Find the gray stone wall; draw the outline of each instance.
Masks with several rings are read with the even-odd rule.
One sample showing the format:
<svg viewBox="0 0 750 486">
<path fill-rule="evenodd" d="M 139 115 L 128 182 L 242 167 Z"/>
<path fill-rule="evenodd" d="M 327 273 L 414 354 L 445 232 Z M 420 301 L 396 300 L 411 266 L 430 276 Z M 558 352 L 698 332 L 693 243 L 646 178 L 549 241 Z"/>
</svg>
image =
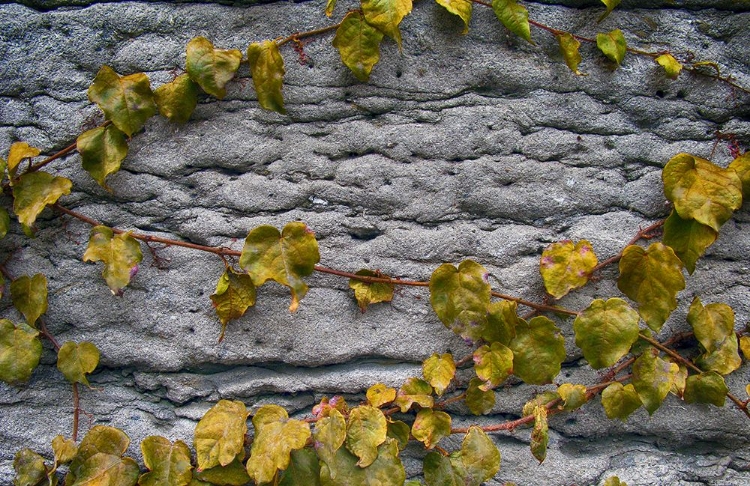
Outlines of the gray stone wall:
<svg viewBox="0 0 750 486">
<path fill-rule="evenodd" d="M 724 141 L 715 146 L 715 132 L 734 133 L 746 149 L 750 144 L 750 98 L 720 82 L 686 73 L 671 82 L 650 59 L 628 54 L 622 68 L 612 72 L 591 45 L 582 47 L 584 77 L 575 77 L 562 62 L 554 37 L 534 29 L 535 46 L 510 36 L 489 9 L 476 7 L 469 35 L 461 36 L 461 23 L 434 3 L 422 1 L 403 22 L 403 52 L 386 40 L 369 84 L 361 84 L 342 66 L 329 36 L 305 42 L 311 65 L 300 65 L 292 49 L 284 50 L 286 117 L 260 110 L 245 65 L 223 101 L 203 98 L 189 124 L 177 127 L 155 117 L 132 142 L 123 169 L 109 180 L 112 192 L 103 191 L 81 168 L 77 154 L 53 163 L 48 170 L 72 179 L 75 191 L 61 202 L 108 225 L 204 244 L 241 248 L 244 237 L 254 226 L 303 220 L 316 232 L 324 265 L 351 271 L 366 267 L 400 277 L 426 280 L 439 264 L 473 258 L 492 271 L 502 292 L 540 301 L 544 290 L 536 267 L 543 247 L 562 238 L 590 240 L 601 260 L 617 253 L 640 228 L 667 215 L 659 172 L 672 155 L 685 151 L 726 164 L 731 160 Z M 438 351 L 463 357 L 472 350 L 437 321 L 424 289 L 401 288 L 393 301 L 360 313 L 343 279 L 317 274 L 308 279 L 311 287 L 297 314 L 289 314 L 287 290 L 271 284 L 260 289 L 257 306 L 228 327 L 225 341 L 217 343 L 220 327 L 208 299 L 224 266 L 215 256 L 173 247 L 147 252 L 139 273 L 121 298 L 113 297 L 101 278 L 101 266 L 81 263 L 90 227 L 45 211 L 35 240 L 15 233 L 3 239 L 1 258 L 15 275 L 46 273 L 50 289 L 47 325 L 60 340 L 93 341 L 102 352 L 101 365 L 82 394 L 83 428 L 102 423 L 124 428 L 133 441 L 129 453 L 140 460 L 139 441 L 154 433 L 191 443 L 195 422 L 219 398 L 243 400 L 251 409 L 275 402 L 303 414 L 324 395 L 342 394 L 355 404 L 376 381 L 398 387 L 407 377 L 420 374 L 420 361 Z M 127 2 L 68 7 L 79 2 L 35 2 L 43 11 L 16 4 L 0 4 L 0 153 L 20 139 L 51 153 L 71 143 L 84 128 L 99 119 L 85 92 L 104 63 L 123 74 L 145 71 L 156 88 L 184 66 L 184 47 L 193 36 L 205 35 L 219 47 L 245 50 L 250 42 L 329 25 L 322 0 L 296 4 L 283 2 L 253 6 Z M 641 409 L 625 423 L 607 420 L 597 399 L 577 412 L 553 417 L 548 460 L 538 466 L 528 450 L 529 429 L 493 435 L 503 456 L 502 470 L 490 484 L 598 484 L 612 474 L 631 484 L 747 484 L 750 480 L 750 424 L 734 407 L 687 406 L 672 395 L 651 418 Z M 597 26 L 602 8 L 527 3 L 533 19 L 585 35 L 621 27 L 631 45 L 652 51 L 666 48 L 716 62 L 741 85 L 750 87 L 750 15 L 747 2 L 686 2 L 664 9 L 646 9 L 652 2 L 631 2 Z M 11 483 L 13 454 L 26 446 L 50 456 L 50 439 L 71 433 L 72 398 L 47 345 L 41 365 L 28 384 L 16 388 L 0 384 L 0 484 Z M 687 305 L 696 294 L 705 302 L 726 302 L 735 309 L 738 329 L 750 320 L 748 212 L 744 209 L 722 228 L 721 237 L 699 264 L 662 334 L 684 330 Z M 513 384 L 497 390 L 497 404 L 490 416 L 473 417 L 460 404 L 451 409 L 457 424 L 491 423 L 519 417 L 523 403 L 545 387 Z M 558 382 L 594 383 L 600 374 L 581 364 L 569 320 L 560 319 L 569 354 Z M 611 267 L 600 280 L 561 301 L 565 306 L 582 310 L 592 298 L 618 295 Z M 419 476 L 423 451 L 412 445 L 403 455 L 409 477 Z M 750 374 L 747 364 L 727 380 L 731 389 L 741 397 Z M 3 316 L 17 319 L 6 296 L 0 303 Z M 338 13 L 355 5 L 339 0 Z"/>
</svg>

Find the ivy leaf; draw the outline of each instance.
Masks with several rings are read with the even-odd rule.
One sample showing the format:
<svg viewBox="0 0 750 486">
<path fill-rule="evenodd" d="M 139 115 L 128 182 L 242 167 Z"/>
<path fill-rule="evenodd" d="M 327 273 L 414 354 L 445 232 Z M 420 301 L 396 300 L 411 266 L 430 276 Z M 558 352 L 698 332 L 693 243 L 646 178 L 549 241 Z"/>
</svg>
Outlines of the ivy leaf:
<svg viewBox="0 0 750 486">
<path fill-rule="evenodd" d="M 739 346 L 743 354 L 746 361 L 750 361 L 750 336 L 744 335 L 739 338 Z"/>
<path fill-rule="evenodd" d="M 48 204 L 54 204 L 61 196 L 70 194 L 72 183 L 69 179 L 63 177 L 55 176 L 43 171 L 24 173 L 13 187 L 14 210 L 19 222 L 27 227 L 31 227 L 38 216 Z"/>
<path fill-rule="evenodd" d="M 156 114 L 157 109 L 150 86 L 149 79 L 143 72 L 121 77 L 111 68 L 105 65 L 100 69 L 88 91 L 88 97 L 90 101 L 96 103 L 104 113 L 106 118 L 129 137 L 141 129 L 147 119 Z"/>
<path fill-rule="evenodd" d="M 559 328 L 549 319 L 543 316 L 536 316 L 527 323 L 521 319 L 516 331 L 516 337 L 510 342 L 509 346 L 513 353 L 513 373 L 529 384 L 543 384 L 551 382 L 560 371 L 562 363 L 566 356 L 563 336 Z"/>
<path fill-rule="evenodd" d="M 599 33 L 596 38 L 597 46 L 604 55 L 618 66 L 621 64 L 627 51 L 627 46 L 626 41 L 622 32 L 619 28 L 607 33 Z"/>
<path fill-rule="evenodd" d="M 0 208 L 0 239 L 2 239 L 6 236 L 10 226 L 10 217 L 8 211 L 4 208 Z M 2 296 L 0 293 L 0 297 Z"/>
<path fill-rule="evenodd" d="M 394 288 L 393 284 L 375 282 L 375 283 L 364 282 L 350 278 L 349 285 L 350 289 L 354 290 L 356 300 L 362 313 L 364 313 L 368 305 L 383 302 L 389 302 L 393 299 Z M 364 269 L 359 271 L 354 275 L 368 276 L 372 277 L 389 278 L 381 273 Z"/>
<path fill-rule="evenodd" d="M 534 414 L 535 420 L 531 435 L 531 439 L 530 448 L 533 455 L 539 462 L 540 464 L 545 460 L 546 456 L 549 439 L 548 431 L 547 408 L 540 405 L 534 408 Z"/>
<path fill-rule="evenodd" d="M 17 326 L 7 319 L 0 319 L 0 380 L 10 384 L 14 384 L 28 381 L 33 371 L 39 363 L 42 351 L 42 346 L 36 330 L 22 323 Z"/>
<path fill-rule="evenodd" d="M 225 466 L 220 465 L 200 471 L 195 471 L 192 475 L 193 479 L 189 486 L 196 486 L 194 483 L 199 480 L 203 484 L 229 486 L 244 486 L 251 482 L 245 466 L 240 458 L 241 455 Z"/>
<path fill-rule="evenodd" d="M 370 406 L 359 406 L 351 410 L 348 418 L 346 439 L 345 443 L 348 450 L 353 454 L 359 458 L 357 465 L 364 468 L 373 463 L 377 457 L 378 453 L 378 446 L 386 440 L 387 436 L 387 422 L 383 413 L 380 409 Z"/>
<path fill-rule="evenodd" d="M 35 327 L 36 320 L 48 310 L 48 299 L 47 278 L 42 274 L 36 274 L 31 277 L 24 275 L 13 280 L 10 285 L 11 299 L 15 308 L 24 315 L 26 321 L 31 327 Z"/>
<path fill-rule="evenodd" d="M 401 48 L 401 37 L 399 25 L 403 18 L 411 12 L 412 8 L 412 0 L 361 0 L 361 7 L 366 21 L 397 42 L 400 50 Z"/>
<path fill-rule="evenodd" d="M 260 106 L 266 110 L 275 111 L 281 114 L 286 114 L 283 98 L 281 91 L 285 72 L 283 59 L 279 51 L 278 44 L 270 39 L 259 43 L 254 43 L 249 46 L 247 53 L 250 65 L 251 73 Z"/>
<path fill-rule="evenodd" d="M 477 376 L 484 382 L 479 388 L 485 391 L 496 387 L 501 383 L 506 380 L 513 370 L 513 351 L 500 343 L 493 343 L 490 345 L 484 345 L 477 349 L 473 354 L 474 366 Z"/>
<path fill-rule="evenodd" d="M 411 377 L 401 386 L 398 392 L 394 404 L 399 407 L 403 414 L 415 403 L 419 405 L 423 408 L 432 408 L 434 404 L 434 400 L 431 395 L 433 390 L 429 383 L 419 378 Z"/>
<path fill-rule="evenodd" d="M 225 85 L 234 77 L 242 58 L 242 53 L 236 49 L 227 50 L 215 49 L 211 41 L 203 37 L 195 37 L 187 45 L 186 70 L 191 80 L 198 84 L 205 92 L 219 99 L 223 99 L 226 94 Z"/>
<path fill-rule="evenodd" d="M 472 13 L 472 2 L 469 0 L 436 0 L 438 4 L 444 7 L 450 13 L 459 17 L 465 23 L 465 27 L 461 34 L 465 34 L 468 32 L 468 28 Z"/>
<path fill-rule="evenodd" d="M 725 383 L 724 378 L 718 373 L 714 371 L 709 371 L 704 373 L 689 376 L 686 380 L 683 397 L 686 403 L 708 403 L 720 407 L 724 406 L 726 396 L 729 390 Z"/>
<path fill-rule="evenodd" d="M 628 486 L 626 482 L 621 481 L 617 476 L 612 476 L 607 478 L 606 478 L 602 486 Z"/>
<path fill-rule="evenodd" d="M 579 50 L 581 44 L 571 33 L 563 32 L 556 35 L 559 43 L 560 49 L 566 64 L 569 68 L 572 71 L 577 75 L 581 76 L 586 75 L 577 69 L 582 59 Z"/>
<path fill-rule="evenodd" d="M 648 351 L 642 354 L 634 363 L 632 367 L 633 377 L 633 385 L 646 410 L 652 415 L 660 406 L 662 402 L 669 392 L 676 376 L 679 372 L 679 367 L 675 364 L 661 359 L 652 352 Z"/>
<path fill-rule="evenodd" d="M 401 450 L 405 449 L 409 442 L 411 429 L 410 426 L 402 421 L 393 421 L 387 417 L 388 423 L 387 428 L 388 426 L 387 435 L 388 437 L 394 439 L 398 442 L 398 449 Z"/>
<path fill-rule="evenodd" d="M 534 414 L 534 411 L 537 406 L 546 406 L 552 403 L 551 402 L 560 400 L 561 398 L 557 391 L 547 391 L 538 394 L 533 398 L 524 404 L 522 411 L 522 416 L 529 416 Z"/>
<path fill-rule="evenodd" d="M 35 486 L 40 485 L 43 481 L 47 480 L 49 470 L 45 464 L 42 456 L 30 449 L 26 448 L 17 452 L 14 458 L 13 465 L 15 472 L 15 477 L 13 483 L 16 486 Z"/>
<path fill-rule="evenodd" d="M 341 413 L 335 409 L 331 409 L 329 415 L 318 420 L 315 424 L 315 428 L 313 434 L 315 450 L 322 461 L 330 464 L 334 459 L 337 450 L 343 445 L 347 435 L 347 428 L 346 421 Z"/>
<path fill-rule="evenodd" d="M 740 179 L 742 184 L 742 189 L 743 199 L 746 200 L 750 199 L 750 152 L 746 152 L 746 153 L 736 158 L 729 164 L 728 169 L 730 170 L 734 170 Z"/>
<path fill-rule="evenodd" d="M 337 30 L 332 44 L 339 52 L 342 61 L 360 81 L 367 82 L 373 67 L 379 60 L 379 47 L 384 34 L 379 30 L 366 22 L 362 13 L 358 11 L 353 11 L 348 13 Z"/>
<path fill-rule="evenodd" d="M 66 464 L 72 461 L 77 453 L 78 448 L 74 440 L 66 440 L 63 436 L 59 435 L 53 439 L 51 443 L 54 454 L 56 465 Z"/>
<path fill-rule="evenodd" d="M 659 65 L 663 67 L 668 78 L 676 80 L 683 67 L 671 54 L 665 53 L 655 58 L 655 60 Z"/>
<path fill-rule="evenodd" d="M 68 341 L 63 344 L 58 351 L 57 362 L 57 367 L 70 383 L 80 383 L 90 387 L 90 384 L 86 376 L 94 371 L 99 363 L 100 353 L 96 346 L 93 343 L 85 341 L 78 344 Z"/>
<path fill-rule="evenodd" d="M 252 444 L 251 455 L 246 465 L 248 475 L 258 484 L 272 481 L 278 470 L 285 470 L 289 466 L 291 450 L 303 448 L 307 440 L 311 435 L 309 424 L 299 420 L 289 419 L 286 410 L 276 405 L 264 405 L 257 411 L 252 420 L 255 430 L 255 437 Z"/>
<path fill-rule="evenodd" d="M 190 451 L 186 444 L 178 440 L 174 444 L 164 437 L 156 436 L 148 436 L 141 443 L 141 449 L 145 466 L 150 471 L 140 476 L 138 482 L 139 486 L 159 486 L 163 485 L 174 486 L 187 486 L 192 478 L 192 469 Z"/>
<path fill-rule="evenodd" d="M 362 468 L 357 465 L 357 457 L 352 454 L 344 447 L 339 448 L 334 459 L 331 463 L 322 463 L 320 471 L 320 485 L 325 486 L 349 486 L 353 485 L 374 486 L 403 486 L 406 476 L 404 468 L 398 456 L 399 451 L 397 441 L 393 439 L 386 439 L 386 441 L 378 447 L 377 459 L 368 467 Z"/>
<path fill-rule="evenodd" d="M 287 224 L 281 233 L 273 226 L 265 225 L 255 228 L 248 234 L 239 262 L 240 266 L 249 273 L 256 288 L 268 280 L 272 280 L 291 289 L 292 297 L 290 311 L 295 312 L 299 305 L 299 301 L 307 293 L 308 287 L 301 278 L 312 273 L 315 265 L 320 259 L 318 245 L 313 232 L 302 222 L 293 222 Z"/>
<path fill-rule="evenodd" d="M 70 465 L 68 474 L 66 478 L 66 484 L 81 485 L 133 486 L 136 482 L 140 471 L 138 465 L 133 459 L 121 457 L 127 449 L 130 442 L 128 437 L 122 430 L 112 427 L 98 425 L 91 428 L 81 442 L 77 452 Z"/>
<path fill-rule="evenodd" d="M 213 305 L 222 324 L 222 329 L 219 342 L 223 340 L 227 324 L 230 320 L 238 319 L 244 315 L 248 308 L 255 305 L 256 295 L 256 290 L 251 277 L 247 274 L 243 273 L 237 273 L 229 267 L 220 277 L 215 292 L 210 297 L 212 301 Z"/>
<path fill-rule="evenodd" d="M 468 431 L 462 442 L 460 459 L 466 474 L 467 484 L 474 484 L 478 485 L 490 479 L 496 475 L 500 468 L 501 456 L 499 451 L 493 442 L 482 429 L 477 426 L 471 426 Z"/>
<path fill-rule="evenodd" d="M 533 41 L 531 40 L 530 27 L 528 20 L 528 10 L 521 5 L 517 4 L 516 0 L 492 0 L 492 7 L 497 17 L 508 30 L 529 42 L 533 44 Z"/>
<path fill-rule="evenodd" d="M 284 471 L 279 482 L 279 486 L 296 486 L 300 485 L 311 486 L 320 486 L 320 467 L 317 455 L 313 449 L 306 448 L 291 451 L 289 466 Z"/>
<path fill-rule="evenodd" d="M 475 415 L 482 415 L 488 413 L 495 405 L 496 398 L 493 390 L 483 390 L 479 387 L 484 383 L 478 378 L 472 378 L 466 391 L 465 402 L 471 413 Z"/>
<path fill-rule="evenodd" d="M 77 138 L 77 150 L 81 155 L 83 168 L 96 180 L 99 185 L 109 190 L 105 182 L 106 177 L 119 171 L 121 164 L 128 152 L 128 144 L 124 133 L 114 125 L 109 125 L 105 127 L 98 127 L 83 133 Z"/>
<path fill-rule="evenodd" d="M 330 18 L 331 17 L 336 5 L 337 1 L 338 0 L 327 0 L 327 3 L 325 11 L 326 16 Z"/>
<path fill-rule="evenodd" d="M 619 381 L 608 386 L 601 394 L 602 404 L 606 414 L 609 419 L 617 418 L 623 421 L 625 421 L 629 415 L 641 407 L 642 403 L 640 398 L 632 384 L 623 385 Z"/>
<path fill-rule="evenodd" d="M 415 439 L 423 443 L 427 449 L 432 449 L 444 437 L 450 436 L 451 432 L 451 418 L 447 413 L 426 408 L 419 411 L 412 426 L 411 432 Z"/>
<path fill-rule="evenodd" d="M 174 80 L 161 86 L 154 91 L 154 99 L 160 114 L 171 121 L 179 124 L 183 124 L 187 122 L 195 109 L 198 101 L 198 85 L 190 79 L 189 73 L 183 73 L 175 78 Z"/>
<path fill-rule="evenodd" d="M 115 234 L 111 228 L 104 226 L 97 226 L 91 229 L 89 241 L 87 249 L 83 256 L 83 262 L 89 261 L 93 262 L 100 261 L 104 262 L 103 276 L 112 293 L 119 296 L 123 294 L 124 287 L 128 285 L 131 279 L 137 272 L 139 262 L 143 259 L 139 243 L 129 233 Z"/>
<path fill-rule="evenodd" d="M 670 314 L 677 306 L 676 297 L 677 293 L 685 288 L 685 282 L 682 272 L 682 263 L 671 248 L 657 242 L 650 245 L 647 250 L 635 245 L 630 245 L 624 249 L 619 265 L 620 276 L 617 283 L 618 287 L 622 292 L 639 305 L 639 314 L 651 329 L 658 332 Z"/>
<path fill-rule="evenodd" d="M 741 366 L 742 361 L 739 355 L 737 338 L 734 331 L 734 312 L 728 305 L 721 303 L 714 303 L 703 306 L 700 299 L 696 296 L 691 304 L 688 314 L 687 320 L 693 329 L 696 338 L 705 352 L 696 360 L 696 364 L 703 369 L 709 371 L 715 371 L 722 375 L 730 374 Z"/>
<path fill-rule="evenodd" d="M 247 432 L 247 425 L 246 421 L 248 414 L 244 403 L 237 401 L 221 400 L 207 411 L 196 426 L 194 434 L 194 447 L 196 452 L 198 471 L 212 468 L 219 465 L 226 466 L 232 462 L 243 450 L 244 439 Z"/>
<path fill-rule="evenodd" d="M 429 286 L 431 304 L 435 312 L 441 321 L 454 332 L 465 339 L 476 341 L 480 340 L 487 322 L 487 313 L 490 302 L 490 293 L 491 289 L 487 279 L 488 272 L 484 267 L 470 260 L 465 260 L 457 268 L 450 264 L 444 264 L 440 266 L 432 273 Z"/>
<path fill-rule="evenodd" d="M 24 159 L 30 159 L 38 156 L 41 152 L 38 148 L 32 147 L 26 142 L 15 142 L 10 146 L 8 157 L 6 164 L 10 180 L 12 185 L 16 175 L 18 167 Z"/>
<path fill-rule="evenodd" d="M 544 250 L 540 262 L 540 270 L 547 292 L 558 300 L 571 290 L 582 287 L 588 282 L 590 273 L 597 266 L 597 258 L 590 243 L 586 240 L 582 240 L 575 244 L 570 239 L 556 243 L 552 243 Z"/>
<path fill-rule="evenodd" d="M 376 383 L 367 390 L 366 395 L 368 403 L 373 407 L 378 408 L 385 404 L 392 402 L 396 397 L 396 390 L 381 383 Z"/>
<path fill-rule="evenodd" d="M 623 299 L 612 298 L 605 301 L 598 299 L 594 300 L 586 309 L 577 316 L 573 324 L 573 329 L 576 336 L 576 344 L 582 351 L 586 359 L 594 369 L 606 368 L 613 365 L 621 358 L 630 351 L 631 346 L 637 341 L 639 332 L 639 316 Z"/>
<path fill-rule="evenodd" d="M 558 387 L 557 391 L 563 401 L 563 410 L 570 411 L 579 408 L 588 401 L 586 394 L 586 386 L 579 384 L 575 385 L 568 383 L 564 383 Z"/>
<path fill-rule="evenodd" d="M 602 14 L 598 20 L 598 23 L 602 21 L 619 5 L 621 0 L 601 0 L 601 1 L 606 7 L 606 11 Z"/>
<path fill-rule="evenodd" d="M 517 314 L 517 303 L 512 301 L 504 300 L 490 303 L 487 309 L 487 323 L 481 331 L 481 339 L 487 342 L 499 342 L 507 346 L 516 335 L 516 328 L 522 321 Z"/>
<path fill-rule="evenodd" d="M 438 396 L 441 396 L 450 384 L 455 374 L 456 368 L 452 354 L 448 353 L 441 355 L 436 354 L 424 361 L 422 368 L 424 377 L 430 384 Z"/>
<path fill-rule="evenodd" d="M 712 228 L 718 232 L 721 225 L 729 219 L 734 211 L 740 208 L 742 201 L 742 182 L 734 169 L 724 169 L 715 165 L 709 161 L 686 153 L 682 153 L 675 156 L 667 163 L 662 172 L 665 196 L 672 202 L 679 216 L 685 219 L 693 219 Z"/>
<path fill-rule="evenodd" d="M 713 244 L 719 234 L 712 228 L 693 219 L 687 220 L 680 217 L 674 209 L 663 225 L 663 243 L 673 249 L 675 253 L 685 265 L 686 268 L 691 275 L 694 271 L 696 262 L 704 253 L 707 248 Z"/>
<path fill-rule="evenodd" d="M 678 362 L 670 358 L 668 360 L 678 365 L 679 370 L 677 374 L 675 375 L 670 392 L 680 397 L 684 396 L 683 395 L 686 384 L 686 380 L 688 376 L 688 371 L 685 365 Z"/>
</svg>

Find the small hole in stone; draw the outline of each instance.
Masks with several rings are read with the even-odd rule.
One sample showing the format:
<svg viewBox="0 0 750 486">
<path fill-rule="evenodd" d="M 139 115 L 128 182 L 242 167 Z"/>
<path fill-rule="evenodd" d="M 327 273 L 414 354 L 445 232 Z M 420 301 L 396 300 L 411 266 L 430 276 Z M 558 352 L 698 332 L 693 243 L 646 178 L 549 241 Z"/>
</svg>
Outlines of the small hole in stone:
<svg viewBox="0 0 750 486">
<path fill-rule="evenodd" d="M 657 90 L 656 92 L 656 96 L 660 98 L 662 98 L 666 95 L 665 94 L 663 90 Z"/>
</svg>

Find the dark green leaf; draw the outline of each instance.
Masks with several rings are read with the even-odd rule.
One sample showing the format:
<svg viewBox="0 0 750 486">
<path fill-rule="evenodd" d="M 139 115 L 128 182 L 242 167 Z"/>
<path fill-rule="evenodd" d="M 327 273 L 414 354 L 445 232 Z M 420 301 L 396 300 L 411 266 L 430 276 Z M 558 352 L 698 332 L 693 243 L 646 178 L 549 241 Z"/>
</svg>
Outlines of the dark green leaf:
<svg viewBox="0 0 750 486">
<path fill-rule="evenodd" d="M 141 129 L 147 119 L 156 114 L 157 109 L 150 86 L 149 79 L 143 72 L 121 77 L 110 66 L 102 66 L 88 91 L 89 100 L 97 104 L 111 122 L 129 137 Z"/>
<path fill-rule="evenodd" d="M 190 486 L 194 486 L 194 481 L 200 481 L 205 484 L 224 486 L 244 486 L 251 482 L 251 478 L 248 476 L 246 468 L 239 456 L 225 466 L 220 465 L 200 471 L 193 471 L 193 482 L 190 483 Z"/>
<path fill-rule="evenodd" d="M 695 269 L 695 264 L 709 246 L 713 244 L 719 234 L 714 229 L 695 220 L 687 220 L 680 217 L 674 209 L 665 221 L 663 228 L 663 243 L 673 249 L 675 253 L 685 265 L 686 268 L 691 275 Z"/>
<path fill-rule="evenodd" d="M 405 449 L 409 442 L 411 427 L 403 421 L 393 421 L 389 418 L 387 418 L 388 422 L 388 426 L 387 437 L 394 439 L 398 442 L 398 449 L 401 450 Z"/>
<path fill-rule="evenodd" d="M 8 211 L 4 208 L 0 206 L 0 239 L 4 238 L 9 230 L 10 224 L 10 217 Z M 2 295 L 0 292 L 0 298 Z"/>
<path fill-rule="evenodd" d="M 517 303 L 512 301 L 502 300 L 503 301 L 493 302 L 488 306 L 487 315 L 487 322 L 480 334 L 481 339 L 487 342 L 499 342 L 507 346 L 516 335 L 516 328 L 522 320 L 517 316 Z"/>
<path fill-rule="evenodd" d="M 291 450 L 291 457 L 289 465 L 282 475 L 279 482 L 279 486 L 320 486 L 320 467 L 317 456 L 314 450 L 308 448 Z"/>
<path fill-rule="evenodd" d="M 321 486 L 403 486 L 405 479 L 405 471 L 398 455 L 399 451 L 397 441 L 389 438 L 378 447 L 377 459 L 369 466 L 365 468 L 357 467 L 357 457 L 352 454 L 344 447 L 339 448 L 334 459 L 331 463 L 322 463 L 320 472 Z"/>
</svg>

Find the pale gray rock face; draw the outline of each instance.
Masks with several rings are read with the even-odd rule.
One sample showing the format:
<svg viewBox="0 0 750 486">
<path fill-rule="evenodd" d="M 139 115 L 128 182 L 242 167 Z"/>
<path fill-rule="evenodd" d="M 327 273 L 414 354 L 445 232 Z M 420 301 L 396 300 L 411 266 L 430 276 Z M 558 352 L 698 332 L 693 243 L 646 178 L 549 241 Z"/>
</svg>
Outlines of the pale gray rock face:
<svg viewBox="0 0 750 486">
<path fill-rule="evenodd" d="M 343 66 L 327 35 L 304 42 L 310 64 L 301 65 L 292 49 L 284 48 L 286 117 L 260 110 L 245 64 L 222 102 L 204 96 L 190 122 L 180 127 L 154 117 L 133 140 L 122 171 L 108 179 L 112 192 L 103 191 L 81 168 L 77 154 L 55 162 L 47 170 L 72 179 L 75 191 L 60 202 L 108 225 L 194 242 L 240 249 L 248 230 L 259 225 L 304 220 L 318 236 L 323 265 L 350 271 L 370 267 L 401 278 L 426 280 L 441 263 L 474 259 L 489 268 L 502 292 L 541 302 L 544 292 L 537 266 L 542 249 L 552 241 L 589 239 L 601 260 L 618 253 L 639 228 L 667 215 L 659 171 L 673 155 L 685 151 L 726 164 L 731 160 L 725 141 L 716 142 L 715 132 L 732 133 L 746 149 L 750 144 L 750 97 L 719 82 L 685 73 L 672 82 L 651 59 L 628 54 L 622 68 L 612 72 L 592 45 L 582 47 L 584 77 L 575 77 L 562 62 L 555 38 L 535 29 L 533 46 L 509 35 L 490 9 L 476 7 L 469 34 L 461 36 L 462 23 L 434 3 L 420 2 L 402 24 L 403 52 L 386 40 L 369 84 L 359 83 Z M 466 356 L 472 349 L 443 326 L 432 312 L 425 289 L 401 288 L 392 303 L 376 305 L 361 315 L 344 279 L 315 273 L 297 314 L 288 313 L 289 292 L 272 283 L 259 290 L 258 305 L 228 327 L 224 342 L 209 299 L 224 266 L 216 256 L 174 247 L 146 251 L 140 270 L 122 298 L 112 296 L 101 278 L 101 265 L 81 263 L 90 227 L 45 211 L 36 239 L 25 239 L 17 228 L 0 243 L 7 269 L 15 275 L 45 273 L 49 280 L 48 327 L 59 340 L 93 341 L 102 352 L 100 368 L 90 377 L 94 389 L 82 389 L 83 430 L 96 423 L 121 427 L 132 439 L 129 455 L 140 459 L 139 442 L 152 433 L 191 443 L 195 422 L 219 398 L 242 400 L 252 409 L 275 402 L 300 415 L 325 395 L 342 394 L 356 404 L 369 386 L 379 381 L 395 387 L 421 372 L 420 362 L 435 352 Z M 323 14 L 324 0 L 296 4 L 283 2 L 255 6 L 163 3 L 30 2 L 0 5 L 0 152 L 19 139 L 50 153 L 71 143 L 84 128 L 101 119 L 85 93 L 99 68 L 106 64 L 122 74 L 145 71 L 156 88 L 184 67 L 186 43 L 195 36 L 206 36 L 218 47 L 246 50 L 249 43 L 333 24 Z M 489 484 L 598 484 L 612 474 L 631 484 L 750 484 L 750 426 L 737 409 L 687 405 L 671 395 L 651 418 L 641 409 L 626 422 L 608 421 L 598 400 L 551 420 L 548 460 L 538 466 L 528 450 L 529 429 L 493 435 L 503 456 L 502 470 Z M 692 2 L 680 8 L 640 9 L 653 2 L 631 2 L 597 26 L 602 9 L 596 2 L 528 3 L 533 19 L 591 37 L 600 31 L 622 28 L 631 46 L 651 51 L 666 49 L 715 62 L 740 85 L 750 87 L 750 12 L 736 2 Z M 0 484 L 11 483 L 13 454 L 27 446 L 50 457 L 52 437 L 71 434 L 72 392 L 55 367 L 53 350 L 47 344 L 41 364 L 29 383 L 15 388 L 0 383 Z M 663 336 L 686 329 L 686 309 L 693 297 L 732 305 L 739 330 L 750 318 L 748 213 L 742 209 L 724 228 L 680 296 L 681 304 L 664 327 Z M 514 385 L 497 390 L 497 405 L 490 416 L 474 417 L 460 404 L 452 409 L 457 424 L 490 424 L 520 416 L 522 404 L 545 387 Z M 602 376 L 579 362 L 570 320 L 559 319 L 569 354 L 557 382 L 594 383 Z M 619 296 L 612 267 L 599 280 L 560 302 L 568 308 L 583 309 L 592 298 Z M 411 445 L 403 458 L 409 477 L 419 477 L 423 450 Z M 746 365 L 727 380 L 732 391 L 742 397 L 750 375 Z M 20 319 L 4 296 L 1 315 Z M 338 14 L 355 5 L 340 0 Z M 453 449 L 461 440 L 454 436 L 444 447 Z"/>
</svg>

